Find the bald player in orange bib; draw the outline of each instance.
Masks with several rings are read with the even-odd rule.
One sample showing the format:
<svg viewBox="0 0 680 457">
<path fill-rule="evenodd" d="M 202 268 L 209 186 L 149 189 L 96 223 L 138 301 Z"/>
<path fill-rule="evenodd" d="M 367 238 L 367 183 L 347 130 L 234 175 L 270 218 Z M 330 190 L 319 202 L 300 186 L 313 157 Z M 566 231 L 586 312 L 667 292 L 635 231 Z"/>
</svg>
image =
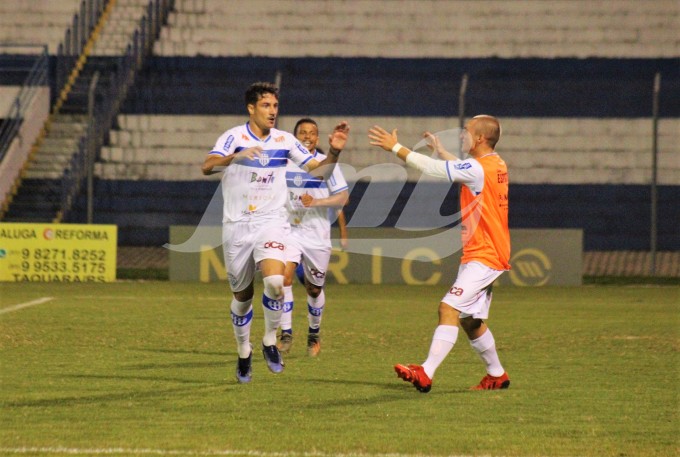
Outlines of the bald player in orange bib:
<svg viewBox="0 0 680 457">
<path fill-rule="evenodd" d="M 462 231 L 463 255 L 456 280 L 441 301 L 439 307 L 439 323 L 435 330 L 427 358 L 422 365 L 394 365 L 399 378 L 411 383 L 421 392 L 430 392 L 435 372 L 456 343 L 460 326 L 465 332 L 471 345 L 486 365 L 487 374 L 472 390 L 493 390 L 509 388 L 510 380 L 498 357 L 494 337 L 484 320 L 488 318 L 492 295 L 492 283 L 505 271 L 510 269 L 510 238 L 508 226 L 508 171 L 505 163 L 494 149 L 501 136 L 500 123 L 494 116 L 480 115 L 471 119 L 461 133 L 461 150 L 470 156 L 462 161 L 443 149 L 436 136 L 426 132 L 430 147 L 436 151 L 442 161 L 409 150 L 397 142 L 397 129 L 390 133 L 378 125 L 368 130 L 370 144 L 391 151 L 408 165 L 426 174 L 461 184 L 460 201 L 462 216 Z"/>
</svg>

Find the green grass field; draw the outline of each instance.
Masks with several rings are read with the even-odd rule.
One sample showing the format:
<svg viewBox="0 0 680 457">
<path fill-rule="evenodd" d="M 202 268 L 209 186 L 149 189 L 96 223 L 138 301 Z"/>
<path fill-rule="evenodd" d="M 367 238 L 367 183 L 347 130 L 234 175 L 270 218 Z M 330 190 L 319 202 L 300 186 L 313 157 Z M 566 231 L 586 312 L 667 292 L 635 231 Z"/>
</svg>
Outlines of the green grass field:
<svg viewBox="0 0 680 457">
<path fill-rule="evenodd" d="M 0 284 L 0 456 L 117 455 L 215 455 L 273 457 L 346 456 L 562 456 L 625 457 L 676 456 L 680 452 L 679 351 L 680 286 L 590 286 L 567 288 L 497 288 L 489 322 L 513 385 L 507 391 L 469 392 L 485 372 L 463 334 L 435 377 L 432 391 L 424 395 L 397 378 L 391 367 L 396 363 L 423 363 L 436 322 L 437 304 L 444 291 L 436 287 L 378 286 L 329 286 L 322 330 L 322 352 L 317 359 L 306 357 L 306 307 L 298 287 L 294 323 L 297 338 L 282 375 L 269 374 L 258 350 L 253 359 L 253 383 L 239 386 L 234 379 L 236 352 L 228 312 L 229 295 L 227 285 L 154 282 L 100 284 Z M 258 348 L 262 332 L 262 310 L 256 305 L 252 340 Z M 48 302 L 18 308 L 43 297 L 54 297 Z"/>
</svg>

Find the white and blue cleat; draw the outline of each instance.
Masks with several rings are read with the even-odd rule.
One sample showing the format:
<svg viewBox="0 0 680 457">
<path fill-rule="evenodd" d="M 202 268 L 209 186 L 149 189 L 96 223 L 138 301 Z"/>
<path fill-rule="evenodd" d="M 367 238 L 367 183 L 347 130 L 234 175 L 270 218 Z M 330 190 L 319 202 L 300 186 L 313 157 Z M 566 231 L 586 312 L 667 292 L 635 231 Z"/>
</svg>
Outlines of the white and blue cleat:
<svg viewBox="0 0 680 457">
<path fill-rule="evenodd" d="M 238 383 L 250 383 L 252 376 L 252 345 L 251 348 L 251 352 L 247 358 L 238 358 L 237 366 L 236 371 L 236 376 Z"/>
<path fill-rule="evenodd" d="M 281 355 L 276 345 L 266 346 L 263 343 L 262 350 L 263 355 L 268 367 L 271 372 L 277 374 L 282 372 L 284 368 L 284 363 L 282 359 Z"/>
</svg>

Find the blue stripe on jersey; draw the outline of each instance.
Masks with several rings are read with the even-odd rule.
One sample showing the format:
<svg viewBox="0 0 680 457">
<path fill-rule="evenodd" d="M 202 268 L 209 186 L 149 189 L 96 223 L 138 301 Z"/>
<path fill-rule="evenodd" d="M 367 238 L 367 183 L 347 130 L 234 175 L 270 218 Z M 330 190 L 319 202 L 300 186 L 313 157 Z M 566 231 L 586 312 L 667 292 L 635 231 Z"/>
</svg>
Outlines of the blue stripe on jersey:
<svg viewBox="0 0 680 457">
<path fill-rule="evenodd" d="M 453 182 L 449 168 L 449 161 L 446 161 L 446 169 L 449 180 Z"/>
<path fill-rule="evenodd" d="M 331 192 L 332 195 L 334 195 L 346 190 L 348 190 L 348 186 L 345 186 L 345 187 L 338 189 L 334 190 L 336 191 Z"/>
<path fill-rule="evenodd" d="M 209 152 L 209 155 L 219 155 L 223 157 L 225 157 L 227 156 L 223 153 L 222 152 L 213 150 L 214 151 Z"/>
<path fill-rule="evenodd" d="M 286 171 L 286 180 L 288 188 L 327 188 L 327 184 L 324 180 L 316 178 L 306 173 L 296 172 Z"/>
<path fill-rule="evenodd" d="M 289 150 L 285 149 L 281 149 L 277 150 L 265 150 L 261 151 L 261 157 L 250 160 L 239 161 L 236 165 L 240 165 L 258 168 L 272 168 L 285 167 L 287 164 Z M 234 154 L 248 148 L 240 146 L 240 147 L 235 148 Z"/>
</svg>

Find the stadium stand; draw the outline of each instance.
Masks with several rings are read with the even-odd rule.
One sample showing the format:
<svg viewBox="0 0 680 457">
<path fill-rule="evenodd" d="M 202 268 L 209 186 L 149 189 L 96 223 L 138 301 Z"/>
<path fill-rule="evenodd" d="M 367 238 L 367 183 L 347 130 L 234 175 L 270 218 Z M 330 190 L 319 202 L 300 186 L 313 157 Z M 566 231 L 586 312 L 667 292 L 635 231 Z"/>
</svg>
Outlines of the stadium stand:
<svg viewBox="0 0 680 457">
<path fill-rule="evenodd" d="M 354 129 L 345 159 L 357 170 L 376 163 L 379 152 L 367 147 L 364 132 L 374 123 L 398 127 L 404 144 L 415 145 L 424 129 L 443 130 L 458 126 L 458 92 L 463 74 L 469 75 L 466 114 L 486 112 L 501 116 L 506 134 L 498 146 L 509 163 L 513 185 L 512 227 L 584 227 L 586 250 L 648 249 L 652 82 L 656 71 L 662 74 L 659 181 L 660 217 L 660 249 L 680 250 L 675 228 L 680 217 L 674 202 L 680 198 L 680 159 L 675 137 L 680 127 L 680 80 L 680 4 L 674 0 L 632 1 L 602 2 L 578 1 L 393 1 L 252 1 L 244 8 L 242 2 L 222 0 L 177 0 L 151 57 L 131 90 L 97 167 L 95 221 L 119 224 L 121 245 L 158 246 L 167 241 L 167 225 L 197 223 L 216 186 L 216 180 L 201 177 L 197 169 L 220 132 L 243 120 L 242 92 L 253 80 L 273 80 L 277 69 L 282 76 L 282 128 L 290 130 L 296 117 L 310 115 L 320 119 L 322 132 L 340 118 L 348 119 Z M 384 226 L 394 224 L 414 185 L 413 180 L 404 186 Z M 68 221 L 83 221 L 84 199 L 81 195 Z M 352 204 L 366 191 L 366 181 L 355 183 Z M 99 49 L 98 56 L 115 56 L 117 51 Z M 380 185 L 389 186 L 389 176 L 382 176 Z"/>
<path fill-rule="evenodd" d="M 78 10 L 81 0 L 3 0 L 0 4 L 0 43 L 47 45 L 49 54 L 54 55 L 59 44 L 63 39 L 66 30 L 72 22 L 73 16 Z"/>
</svg>

